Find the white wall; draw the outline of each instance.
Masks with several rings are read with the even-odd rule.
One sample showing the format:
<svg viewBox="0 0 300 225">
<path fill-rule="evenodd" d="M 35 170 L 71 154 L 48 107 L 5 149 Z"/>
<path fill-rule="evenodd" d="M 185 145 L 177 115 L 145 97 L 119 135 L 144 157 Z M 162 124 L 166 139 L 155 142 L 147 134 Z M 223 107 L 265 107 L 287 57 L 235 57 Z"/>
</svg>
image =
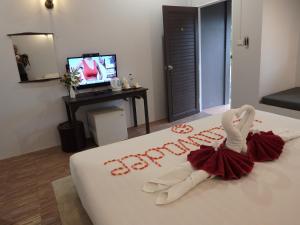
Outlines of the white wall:
<svg viewBox="0 0 300 225">
<path fill-rule="evenodd" d="M 300 18 L 300 0 L 232 0 L 233 10 L 232 9 L 233 22 L 233 36 L 232 51 L 233 55 L 232 76 L 232 108 L 239 107 L 244 104 L 252 104 L 258 109 L 296 118 L 300 118 L 300 113 L 297 111 L 259 104 L 260 99 L 263 95 L 300 85 L 300 28 L 299 24 Z M 219 1 L 215 0 L 190 0 L 190 5 L 197 6 L 204 6 Z M 239 41 L 246 36 L 250 36 L 250 49 L 238 46 Z M 297 73 L 295 65 L 296 59 L 298 62 Z M 298 48 L 298 56 L 295 54 Z"/>
<path fill-rule="evenodd" d="M 251 104 L 258 107 L 259 97 L 260 69 L 261 53 L 262 20 L 263 4 L 261 0 L 232 0 L 232 14 L 233 32 L 232 51 L 233 55 L 232 64 L 232 102 L 231 100 L 232 107 L 238 107 L 244 104 Z M 222 1 L 220 0 L 191 0 L 191 5 L 199 7 Z M 239 41 L 246 36 L 250 36 L 250 48 L 248 49 L 238 46 Z"/>
<path fill-rule="evenodd" d="M 12 36 L 11 38 L 13 43 L 17 46 L 18 50 L 18 54 L 27 54 L 29 58 L 30 65 L 26 69 L 28 76 L 29 80 L 43 79 L 45 75 L 50 74 L 57 73 L 58 71 L 55 53 L 53 35 L 26 35 L 24 36 Z"/>
<path fill-rule="evenodd" d="M 296 83 L 296 79 L 298 55 L 300 24 L 299 26 L 300 16 L 299 10 L 300 0 L 263 0 L 263 16 L 262 39 L 261 62 L 260 85 L 260 97 L 295 87 Z"/>
<path fill-rule="evenodd" d="M 242 15 L 240 20 L 241 0 L 235 0 L 233 3 L 233 55 L 232 78 L 232 107 L 238 107 L 244 104 L 252 104 L 258 109 L 296 118 L 300 118 L 300 113 L 297 111 L 259 104 L 260 99 L 263 95 L 293 87 L 297 84 L 295 81 L 295 60 L 297 56 L 294 49 L 299 49 L 299 21 L 300 1 L 296 0 L 243 0 Z M 246 49 L 237 45 L 240 38 L 245 36 L 250 36 L 250 48 Z M 298 33 L 298 43 L 297 40 L 297 31 Z M 298 76 L 299 84 L 300 80 Z"/>
<path fill-rule="evenodd" d="M 59 123 L 66 120 L 65 110 L 61 97 L 66 94 L 65 89 L 56 81 L 44 83 L 26 84 L 19 84 L 19 77 L 11 41 L 5 34 L 24 32 L 53 32 L 55 36 L 55 41 L 60 72 L 64 72 L 65 59 L 69 56 L 74 56 L 89 52 L 116 53 L 118 58 L 118 69 L 121 76 L 133 73 L 142 85 L 149 88 L 148 102 L 151 121 L 166 118 L 166 105 L 163 66 L 163 59 L 162 36 L 163 32 L 162 19 L 162 5 L 186 5 L 189 1 L 181 0 L 153 0 L 149 1 L 131 0 L 124 1 L 118 0 L 105 1 L 101 0 L 73 0 L 55 1 L 55 7 L 53 11 L 45 10 L 44 1 L 38 0 L 28 0 L 24 1 L 12 0 L 2 0 L 0 4 L 0 101 L 1 105 L 0 116 L 0 159 L 53 146 L 60 145 L 56 127 Z M 142 101 L 138 105 L 139 123 L 143 123 L 144 119 Z M 127 113 L 130 117 L 130 111 L 126 105 Z"/>
<path fill-rule="evenodd" d="M 233 13 L 232 17 L 233 23 L 233 35 L 232 52 L 233 56 L 232 63 L 232 108 L 239 107 L 244 104 L 251 104 L 257 107 L 259 99 L 259 87 L 260 71 L 261 49 L 262 19 L 262 0 L 235 0 L 233 3 Z M 249 35 L 250 41 L 250 45 L 249 49 L 239 46 L 238 47 L 239 40 Z"/>
<path fill-rule="evenodd" d="M 190 0 L 190 4 L 191 6 L 200 7 L 206 6 L 211 4 L 215 4 L 215 3 L 224 1 L 226 0 Z"/>
<path fill-rule="evenodd" d="M 298 47 L 298 56 L 297 60 L 298 60 L 297 66 L 297 70 L 296 85 L 298 87 L 300 87 L 300 32 L 299 32 Z M 300 9 L 299 10 L 300 12 Z"/>
<path fill-rule="evenodd" d="M 261 97 L 267 94 L 296 86 L 300 86 L 300 28 L 299 24 L 300 18 L 300 0 L 233 0 L 233 16 L 233 37 L 232 50 L 233 54 L 232 77 L 232 108 L 238 107 L 244 104 L 251 104 L 261 110 L 272 112 L 296 118 L 300 118 L 300 113 L 297 111 L 259 104 Z M 190 0 L 190 4 L 194 6 L 204 6 L 219 1 L 215 0 Z M 246 36 L 250 36 L 250 49 L 238 46 L 239 41 Z M 298 61 L 298 65 L 296 70 L 296 61 Z"/>
<path fill-rule="evenodd" d="M 244 104 L 251 104 L 257 107 L 259 102 L 260 73 L 261 57 L 262 36 L 263 4 L 263 0 L 232 0 L 232 15 L 233 31 L 232 52 L 233 56 L 232 63 L 232 99 L 231 103 L 232 107 L 239 107 Z M 190 4 L 194 6 L 203 6 L 222 1 L 220 0 L 191 0 Z M 248 49 L 238 46 L 239 41 L 247 36 L 250 37 L 250 48 Z"/>
<path fill-rule="evenodd" d="M 263 43 L 262 54 L 261 75 L 260 92 L 260 96 L 291 88 L 300 85 L 299 61 L 300 59 L 300 28 L 299 24 L 300 18 L 300 1 L 296 0 L 264 0 L 264 9 L 263 32 L 262 39 Z M 267 105 L 259 104 L 258 109 L 283 115 L 300 119 L 300 115 L 299 111 L 291 110 Z"/>
</svg>

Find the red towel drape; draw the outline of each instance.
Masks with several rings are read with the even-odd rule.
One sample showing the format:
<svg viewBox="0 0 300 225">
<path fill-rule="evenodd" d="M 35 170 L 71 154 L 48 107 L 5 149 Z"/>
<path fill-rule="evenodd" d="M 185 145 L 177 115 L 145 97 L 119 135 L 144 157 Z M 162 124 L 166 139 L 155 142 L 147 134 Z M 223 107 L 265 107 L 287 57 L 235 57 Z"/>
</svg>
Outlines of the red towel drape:
<svg viewBox="0 0 300 225">
<path fill-rule="evenodd" d="M 254 164 L 248 155 L 244 155 L 240 153 L 236 152 L 225 147 L 224 143 L 215 150 L 212 146 L 208 146 L 202 145 L 199 150 L 193 151 L 189 154 L 187 158 L 188 160 L 194 168 L 199 170 L 203 170 L 207 172 L 212 175 L 220 177 L 226 180 L 238 179 L 245 175 L 246 175 L 252 171 Z"/>
<path fill-rule="evenodd" d="M 254 161 L 258 162 L 271 161 L 278 159 L 282 152 L 285 143 L 282 139 L 282 138 L 277 135 L 276 135 L 271 131 L 267 131 L 269 132 L 263 132 L 255 133 L 255 134 L 251 132 L 249 133 L 247 138 L 248 154 L 250 158 Z"/>
</svg>

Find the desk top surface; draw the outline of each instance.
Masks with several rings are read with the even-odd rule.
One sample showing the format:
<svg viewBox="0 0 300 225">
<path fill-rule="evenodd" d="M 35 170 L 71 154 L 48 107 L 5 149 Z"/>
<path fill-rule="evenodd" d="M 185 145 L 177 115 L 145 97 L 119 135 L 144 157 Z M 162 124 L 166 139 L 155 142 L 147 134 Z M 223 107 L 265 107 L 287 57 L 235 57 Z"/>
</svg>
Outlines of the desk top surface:
<svg viewBox="0 0 300 225">
<path fill-rule="evenodd" d="M 110 90 L 106 91 L 99 91 L 83 93 L 79 94 L 80 95 L 75 98 L 70 98 L 70 96 L 66 96 L 62 97 L 65 103 L 75 103 L 87 101 L 92 100 L 99 100 L 109 98 L 117 97 L 122 98 L 132 94 L 143 92 L 147 91 L 149 89 L 145 88 L 141 87 L 142 88 L 134 88 L 126 90 L 122 90 L 117 92 L 114 92 Z"/>
</svg>

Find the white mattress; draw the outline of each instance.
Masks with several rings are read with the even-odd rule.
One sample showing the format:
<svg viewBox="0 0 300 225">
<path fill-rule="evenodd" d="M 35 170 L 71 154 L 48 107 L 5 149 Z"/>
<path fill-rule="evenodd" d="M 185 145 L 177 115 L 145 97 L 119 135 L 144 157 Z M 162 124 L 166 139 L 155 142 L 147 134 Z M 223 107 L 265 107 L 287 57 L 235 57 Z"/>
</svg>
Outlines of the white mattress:
<svg viewBox="0 0 300 225">
<path fill-rule="evenodd" d="M 220 126 L 221 115 L 205 118 L 189 123 L 194 129 L 191 133 L 183 134 L 174 133 L 169 129 L 110 145 L 94 149 L 73 155 L 70 161 L 72 178 L 84 207 L 95 225 L 295 225 L 300 224 L 300 139 L 287 143 L 280 159 L 274 162 L 264 163 L 257 163 L 252 173 L 248 176 L 236 181 L 225 181 L 213 179 L 201 184 L 177 201 L 171 204 L 163 206 L 155 206 L 156 194 L 145 193 L 140 190 L 144 182 L 163 173 L 171 167 L 186 160 L 187 153 L 177 156 L 165 150 L 159 150 L 164 153 L 163 159 L 150 161 L 145 155 L 140 157 L 149 163 L 145 169 L 135 170 L 131 167 L 139 159 L 129 155 L 143 154 L 149 149 L 162 146 L 166 143 L 171 142 L 178 143 L 179 138 L 186 141 L 187 137 L 208 129 Z M 263 130 L 281 129 L 288 128 L 292 130 L 300 130 L 300 121 L 286 117 L 258 111 L 256 117 L 260 122 L 255 121 L 255 128 Z M 119 162 L 112 161 L 105 165 L 108 161 L 122 159 L 130 170 L 126 169 L 114 170 L 114 174 L 122 173 L 126 174 L 114 176 L 110 172 L 120 166 Z M 223 130 L 217 129 L 211 130 L 222 135 Z M 192 150 L 196 150 L 197 146 L 186 145 Z M 154 149 L 147 153 L 154 156 Z M 207 136 L 213 134 L 201 133 Z M 209 140 L 201 135 L 202 139 Z"/>
</svg>

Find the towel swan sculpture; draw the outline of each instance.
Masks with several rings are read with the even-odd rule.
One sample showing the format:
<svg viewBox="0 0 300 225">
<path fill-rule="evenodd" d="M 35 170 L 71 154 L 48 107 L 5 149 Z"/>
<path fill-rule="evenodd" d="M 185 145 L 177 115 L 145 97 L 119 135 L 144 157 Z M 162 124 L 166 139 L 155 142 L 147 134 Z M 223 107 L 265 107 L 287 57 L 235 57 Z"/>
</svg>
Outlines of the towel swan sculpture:
<svg viewBox="0 0 300 225">
<path fill-rule="evenodd" d="M 245 105 L 238 109 L 233 109 L 224 113 L 222 119 L 222 125 L 227 135 L 226 141 L 222 144 L 218 146 L 218 143 L 214 143 L 213 146 L 204 146 L 199 150 L 190 153 L 188 157 L 189 162 L 184 163 L 176 167 L 168 173 L 158 178 L 146 182 L 143 188 L 143 191 L 151 193 L 160 191 L 155 203 L 159 205 L 171 203 L 181 197 L 201 182 L 219 175 L 219 171 L 212 171 L 208 168 L 203 169 L 202 167 L 192 162 L 197 162 L 200 160 L 192 160 L 198 157 L 197 154 L 202 154 L 207 150 L 209 154 L 216 155 L 220 153 L 226 153 L 233 157 L 233 160 L 237 158 L 240 160 L 241 152 L 247 152 L 247 148 L 246 139 L 254 120 L 255 110 L 251 105 Z M 250 172 L 253 167 L 253 162 L 250 162 L 246 156 L 242 159 L 246 166 L 245 172 L 232 176 L 237 178 Z M 242 114 L 243 116 L 237 126 L 234 126 L 233 121 L 235 117 L 240 117 Z M 202 166 L 205 166 L 205 162 Z"/>
<path fill-rule="evenodd" d="M 249 105 L 245 105 L 240 108 L 230 110 L 224 113 L 222 119 L 222 125 L 226 133 L 227 137 L 226 143 L 225 145 L 230 149 L 240 152 L 246 153 L 247 151 L 247 146 L 246 139 L 253 124 L 253 123 L 255 116 L 255 108 Z M 235 128 L 234 124 L 233 126 L 233 121 L 235 117 L 241 117 L 244 112 L 244 114 L 240 121 Z"/>
</svg>

